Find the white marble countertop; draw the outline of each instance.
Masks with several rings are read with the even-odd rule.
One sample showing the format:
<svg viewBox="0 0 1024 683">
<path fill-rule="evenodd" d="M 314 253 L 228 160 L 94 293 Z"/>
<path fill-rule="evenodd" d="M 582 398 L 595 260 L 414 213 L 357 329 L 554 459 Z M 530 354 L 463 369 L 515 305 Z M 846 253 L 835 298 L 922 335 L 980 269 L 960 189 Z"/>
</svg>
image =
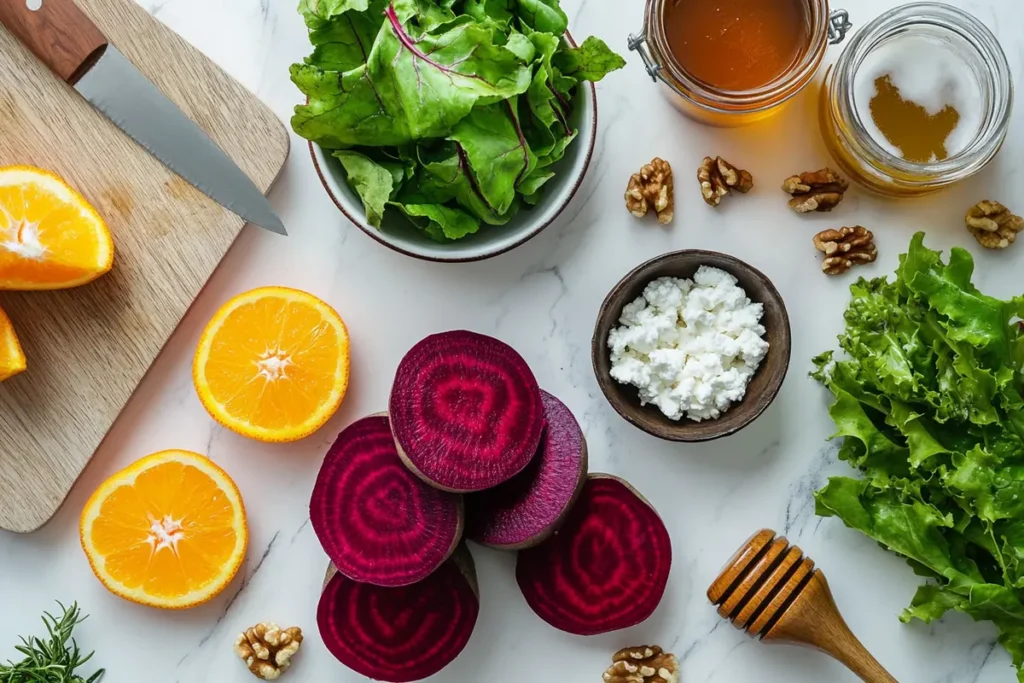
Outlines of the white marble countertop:
<svg viewBox="0 0 1024 683">
<path fill-rule="evenodd" d="M 753 642 L 718 618 L 703 592 L 734 549 L 758 527 L 772 527 L 799 544 L 824 570 L 851 628 L 900 681 L 916 683 L 1012 681 L 1015 676 L 992 628 L 956 614 L 932 626 L 901 624 L 897 619 L 919 581 L 904 563 L 836 520 L 815 518 L 811 493 L 833 472 L 847 471 L 825 439 L 831 432 L 825 392 L 806 376 L 811 356 L 832 346 L 848 296 L 849 277 L 825 278 L 809 236 L 828 226 L 863 224 L 876 232 L 881 257 L 859 275 L 891 273 L 914 231 L 925 228 L 931 246 L 965 245 L 977 256 L 980 287 L 999 295 L 1020 294 L 1023 245 L 1002 253 L 984 253 L 963 229 L 962 212 L 984 196 L 1021 203 L 1019 170 L 1024 153 L 1024 111 L 1018 106 L 1009 140 L 995 163 L 978 177 L 930 199 L 893 203 L 852 190 L 837 212 L 801 218 L 790 212 L 775 184 L 788 175 L 830 163 L 817 133 L 814 93 L 806 92 L 782 114 L 756 126 L 727 130 L 705 128 L 677 115 L 626 49 L 626 34 L 641 26 L 643 1 L 564 0 L 576 36 L 597 34 L 630 59 L 627 68 L 599 84 L 600 130 L 595 159 L 581 191 L 561 219 L 536 239 L 492 261 L 455 267 L 419 262 L 386 250 L 345 221 L 322 190 L 300 139 L 271 198 L 292 234 L 286 241 L 249 226 L 180 327 L 56 517 L 41 530 L 26 537 L 0 532 L 0 659 L 12 654 L 17 635 L 39 629 L 38 615 L 56 600 L 78 600 L 90 617 L 79 639 L 108 670 L 104 683 L 228 683 L 254 680 L 230 651 L 235 633 L 263 619 L 301 626 L 309 637 L 286 681 L 364 681 L 331 658 L 316 633 L 315 608 L 326 560 L 307 521 L 308 497 L 322 454 L 341 426 L 385 406 L 390 377 L 404 351 L 429 332 L 464 327 L 499 336 L 523 352 L 544 387 L 561 397 L 577 414 L 588 436 L 593 470 L 624 475 L 651 500 L 669 525 L 676 559 L 666 597 L 650 621 L 627 631 L 584 639 L 552 630 L 531 613 L 513 582 L 514 555 L 474 548 L 482 585 L 482 611 L 476 630 L 463 656 L 432 680 L 458 683 L 597 682 L 612 651 L 623 645 L 655 641 L 681 656 L 683 681 L 783 683 L 856 680 L 820 653 Z M 589 346 L 596 311 L 607 290 L 631 267 L 662 252 L 688 247 L 721 250 L 753 263 L 772 278 L 787 302 L 794 336 L 791 370 L 777 401 L 756 423 L 734 437 L 702 446 L 660 442 L 628 425 L 606 403 L 592 375 Z M 161 612 L 127 603 L 105 591 L 92 575 L 78 541 L 78 516 L 87 497 L 103 478 L 145 454 L 172 446 L 206 453 L 233 474 L 246 499 L 251 529 L 250 555 L 234 584 L 210 604 L 182 613 Z M 262 446 L 215 426 L 194 395 L 189 368 L 200 329 L 220 304 L 234 294 L 265 283 L 308 289 L 334 305 L 347 321 L 353 337 L 353 383 L 340 412 L 319 434 L 291 446 Z M 299 98 L 286 69 L 308 52 L 305 29 L 292 0 L 143 0 L 146 7 L 248 86 L 286 120 Z M 621 204 L 628 174 L 657 154 L 677 168 L 677 217 L 669 229 L 630 217 Z M 704 154 L 719 154 L 753 172 L 758 189 L 713 211 L 700 201 L 693 173 Z M 1019 0 L 954 0 L 994 29 L 1006 50 L 1019 88 L 1024 69 Z M 847 1 L 857 26 L 896 4 L 891 0 Z"/>
</svg>

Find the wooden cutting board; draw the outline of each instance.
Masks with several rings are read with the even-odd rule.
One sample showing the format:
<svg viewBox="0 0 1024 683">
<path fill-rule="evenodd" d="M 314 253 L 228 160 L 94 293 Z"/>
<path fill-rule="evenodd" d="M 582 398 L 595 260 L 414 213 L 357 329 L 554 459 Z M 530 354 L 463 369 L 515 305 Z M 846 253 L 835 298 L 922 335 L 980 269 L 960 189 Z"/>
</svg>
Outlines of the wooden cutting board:
<svg viewBox="0 0 1024 683">
<path fill-rule="evenodd" d="M 38 528 L 54 514 L 156 356 L 243 226 L 242 222 L 163 167 L 39 63 L 0 26 L 0 165 L 29 164 L 53 170 L 75 187 L 103 214 L 113 233 L 116 249 L 114 270 L 96 282 L 77 289 L 48 293 L 0 292 L 0 305 L 12 318 L 28 359 L 28 371 L 0 384 L 0 528 L 24 533 Z M 77 0 L 110 40 L 214 139 L 264 191 L 271 186 L 287 157 L 289 141 L 284 125 L 248 91 L 131 0 Z"/>
</svg>

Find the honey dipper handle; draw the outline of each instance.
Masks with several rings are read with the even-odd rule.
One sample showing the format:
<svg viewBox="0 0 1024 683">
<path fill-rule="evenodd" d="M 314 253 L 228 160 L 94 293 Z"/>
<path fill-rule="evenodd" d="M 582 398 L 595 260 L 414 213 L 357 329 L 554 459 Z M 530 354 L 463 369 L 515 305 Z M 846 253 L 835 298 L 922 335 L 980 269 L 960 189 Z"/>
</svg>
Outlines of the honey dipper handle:
<svg viewBox="0 0 1024 683">
<path fill-rule="evenodd" d="M 830 643 L 818 647 L 840 662 L 867 683 L 898 683 L 895 678 L 888 673 L 853 634 L 840 616 L 838 626 L 833 632 Z"/>
<path fill-rule="evenodd" d="M 797 597 L 762 638 L 766 642 L 785 642 L 810 646 L 824 652 L 843 664 L 867 683 L 898 683 L 896 679 L 884 669 L 853 634 L 839 612 L 826 580 L 820 570 L 816 570 L 807 585 L 802 589 Z"/>
</svg>

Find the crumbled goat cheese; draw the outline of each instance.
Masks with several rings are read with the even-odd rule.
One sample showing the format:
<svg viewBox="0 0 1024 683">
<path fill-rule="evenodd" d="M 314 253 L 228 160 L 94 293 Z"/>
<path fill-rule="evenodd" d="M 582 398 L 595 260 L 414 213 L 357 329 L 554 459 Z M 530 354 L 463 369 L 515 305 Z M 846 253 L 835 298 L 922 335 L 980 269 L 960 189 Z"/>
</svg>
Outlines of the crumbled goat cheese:
<svg viewBox="0 0 1024 683">
<path fill-rule="evenodd" d="M 752 303 L 731 273 L 702 265 L 692 280 L 664 277 L 649 283 L 641 296 L 624 307 L 619 320 L 621 326 L 610 331 L 608 342 L 612 359 L 611 376 L 619 382 L 637 387 L 642 404 L 655 404 L 669 419 L 678 420 L 685 416 L 696 421 L 718 418 L 734 402 L 742 400 L 749 382 L 767 353 L 769 345 L 763 338 L 766 329 L 759 323 L 763 313 L 763 304 Z"/>
</svg>

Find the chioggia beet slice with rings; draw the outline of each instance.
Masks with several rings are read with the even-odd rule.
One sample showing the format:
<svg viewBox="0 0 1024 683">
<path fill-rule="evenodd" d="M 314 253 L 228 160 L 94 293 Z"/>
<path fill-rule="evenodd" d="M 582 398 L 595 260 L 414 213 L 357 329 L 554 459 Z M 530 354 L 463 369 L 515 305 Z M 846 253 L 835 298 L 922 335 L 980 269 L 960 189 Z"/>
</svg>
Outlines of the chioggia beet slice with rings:
<svg viewBox="0 0 1024 683">
<path fill-rule="evenodd" d="M 519 552 L 515 576 L 527 603 L 540 618 L 556 628 L 577 635 L 592 635 L 623 629 L 642 622 L 653 613 L 664 595 L 671 567 L 671 543 L 667 529 L 655 510 L 626 482 L 610 475 L 596 474 L 589 476 L 576 503 L 559 531 L 539 546 Z"/>
<path fill-rule="evenodd" d="M 463 504 L 460 496 L 431 488 L 406 468 L 399 457 L 387 415 L 374 415 L 355 422 L 342 431 L 324 459 L 311 496 L 310 517 L 313 528 L 325 551 L 339 571 L 350 579 L 382 586 L 403 586 L 423 580 L 450 556 L 460 541 L 463 529 Z"/>
<path fill-rule="evenodd" d="M 519 550 L 537 545 L 549 537 L 562 523 L 582 489 L 587 473 L 587 445 L 580 426 L 571 412 L 559 399 L 541 390 L 545 426 L 538 452 L 525 470 L 498 487 L 466 496 L 466 537 L 479 543 L 500 549 Z"/>
<path fill-rule="evenodd" d="M 403 460 L 412 471 L 436 488 L 458 493 L 466 493 L 494 487 L 521 472 L 537 452 L 543 426 L 543 407 L 537 381 L 523 358 L 507 344 L 488 336 L 468 331 L 451 331 L 426 337 L 411 349 L 399 364 L 391 394 L 389 412 L 392 430 Z"/>
<path fill-rule="evenodd" d="M 331 569 L 319 602 L 317 618 L 320 634 L 327 648 L 340 662 L 354 671 L 373 680 L 402 683 L 424 679 L 440 671 L 457 657 L 468 643 L 479 613 L 478 590 L 473 560 L 465 546 L 457 549 L 450 559 L 420 583 L 402 587 L 381 587 L 353 581 Z"/>
</svg>

